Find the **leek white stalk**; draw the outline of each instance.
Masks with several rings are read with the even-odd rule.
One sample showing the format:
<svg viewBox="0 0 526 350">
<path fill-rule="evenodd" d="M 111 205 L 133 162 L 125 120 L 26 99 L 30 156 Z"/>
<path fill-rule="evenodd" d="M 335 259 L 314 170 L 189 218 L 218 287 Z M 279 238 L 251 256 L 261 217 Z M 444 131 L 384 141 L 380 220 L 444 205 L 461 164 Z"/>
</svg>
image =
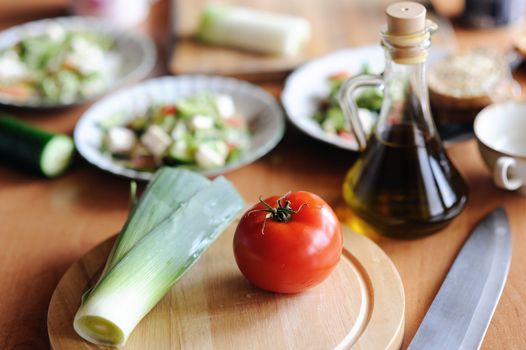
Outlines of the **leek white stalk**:
<svg viewBox="0 0 526 350">
<path fill-rule="evenodd" d="M 96 344 L 103 345 L 122 346 L 141 319 L 158 303 L 171 287 L 189 268 L 231 222 L 244 205 L 240 195 L 228 181 L 219 177 L 179 204 L 167 218 L 152 228 L 132 245 L 120 258 L 116 259 L 117 248 L 113 252 L 113 262 L 94 288 L 85 297 L 75 316 L 74 327 L 77 333 L 85 339 Z M 185 187 L 192 187 L 192 180 L 177 190 L 186 191 Z M 141 202 L 131 216 L 140 215 Z M 128 227 L 135 222 L 133 216 L 129 221 Z M 129 237 L 137 238 L 142 235 L 137 233 Z M 121 240 L 127 240 L 124 235 Z"/>
<path fill-rule="evenodd" d="M 282 55 L 293 55 L 299 53 L 310 37 L 310 22 L 300 17 L 266 12 L 244 7 L 209 5 L 202 13 L 197 35 L 200 40 L 208 43 L 231 46 L 243 49 Z"/>
</svg>

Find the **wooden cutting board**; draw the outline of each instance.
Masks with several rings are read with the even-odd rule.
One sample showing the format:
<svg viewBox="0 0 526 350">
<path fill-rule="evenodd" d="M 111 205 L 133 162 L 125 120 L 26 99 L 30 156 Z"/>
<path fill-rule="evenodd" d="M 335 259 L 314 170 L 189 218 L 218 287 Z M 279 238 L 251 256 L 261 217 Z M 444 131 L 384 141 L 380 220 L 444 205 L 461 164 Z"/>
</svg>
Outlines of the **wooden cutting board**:
<svg viewBox="0 0 526 350">
<path fill-rule="evenodd" d="M 328 279 L 318 286 L 297 295 L 285 295 L 265 292 L 250 285 L 242 276 L 237 268 L 232 251 L 233 227 L 231 227 L 211 247 L 160 303 L 141 321 L 128 340 L 125 349 L 157 350 L 170 349 L 355 349 L 400 349 L 404 327 L 404 291 L 398 272 L 384 252 L 370 240 L 347 229 L 344 230 L 344 250 L 341 261 Z M 51 347 L 55 350 L 70 349 L 102 349 L 84 341 L 75 332 L 72 326 L 74 315 L 79 305 L 82 292 L 95 281 L 102 268 L 113 243 L 113 239 L 109 239 L 93 249 L 71 267 L 60 281 L 52 297 L 48 312 L 48 330 Z"/>
<path fill-rule="evenodd" d="M 198 73 L 228 75 L 253 80 L 269 79 L 281 77 L 300 64 L 310 59 L 341 48 L 379 42 L 379 30 L 385 20 L 383 11 L 388 0 L 223 0 L 220 4 L 227 4 L 247 6 L 258 9 L 305 17 L 311 24 L 312 38 L 302 53 L 292 57 L 262 55 L 239 50 L 202 44 L 194 39 L 194 34 L 198 25 L 200 13 L 209 0 L 172 0 L 172 32 L 174 39 L 174 46 L 169 66 L 172 74 L 189 73 Z"/>
</svg>

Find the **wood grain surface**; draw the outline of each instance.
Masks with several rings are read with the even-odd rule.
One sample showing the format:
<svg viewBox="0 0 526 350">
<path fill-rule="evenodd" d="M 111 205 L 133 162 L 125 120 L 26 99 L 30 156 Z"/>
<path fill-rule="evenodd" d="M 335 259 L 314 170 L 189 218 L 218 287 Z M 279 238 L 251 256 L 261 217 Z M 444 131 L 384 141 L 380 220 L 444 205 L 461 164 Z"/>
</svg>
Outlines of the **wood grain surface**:
<svg viewBox="0 0 526 350">
<path fill-rule="evenodd" d="M 127 215 L 128 199 L 128 181 L 102 172 L 78 158 L 71 170 L 63 177 L 52 180 L 43 179 L 0 164 L 0 331 L 0 350 L 49 349 L 46 323 L 48 306 L 54 289 L 69 266 L 91 249 L 120 229 Z M 509 216 L 512 230 L 513 256 L 507 284 L 481 349 L 526 349 L 526 203 L 526 197 L 494 188 L 489 171 L 484 166 L 473 140 L 449 147 L 450 157 L 466 179 L 470 189 L 470 197 L 465 211 L 444 230 L 427 238 L 411 241 L 381 239 L 377 242 L 390 257 L 399 271 L 405 288 L 406 300 L 406 319 L 403 348 L 409 343 L 467 235 L 479 219 L 496 206 L 504 206 Z M 289 127 L 283 140 L 274 151 L 258 161 L 227 175 L 248 202 L 255 202 L 259 196 L 283 193 L 289 190 L 306 190 L 316 192 L 334 206 L 341 206 L 341 184 L 346 171 L 356 159 L 355 155 L 322 144 Z M 66 0 L 1 0 L 0 5 L 0 29 L 36 18 L 66 14 Z M 18 111 L 1 107 L 0 111 L 14 113 L 24 120 L 49 130 L 71 133 L 76 122 L 89 104 L 73 108 L 49 112 Z M 160 58 L 155 74 L 165 74 L 165 57 L 169 37 L 168 24 L 168 0 L 154 4 L 150 18 L 140 29 L 151 33 L 159 48 Z M 485 44 L 508 50 L 516 27 L 493 30 L 470 31 L 456 27 L 459 48 Z M 281 92 L 282 82 L 267 82 L 261 85 L 276 96 Z M 361 38 L 351 39 L 352 35 L 366 29 L 350 27 L 345 45 L 354 45 Z M 513 75 L 526 88 L 526 67 L 522 66 Z"/>
<path fill-rule="evenodd" d="M 402 282 L 393 264 L 381 249 L 370 240 L 347 229 L 344 230 L 344 250 L 341 261 L 325 282 L 309 290 L 295 295 L 269 293 L 252 286 L 243 278 L 236 265 L 232 250 L 232 243 L 235 223 L 214 243 L 198 262 L 175 286 L 165 298 L 154 308 L 136 328 L 126 343 L 125 349 L 167 349 L 345 349 L 399 349 L 402 341 L 404 322 L 404 298 Z M 69 269 L 59 283 L 53 295 L 48 312 L 48 329 L 51 345 L 54 350 L 81 349 L 97 349 L 100 348 L 83 340 L 74 331 L 72 325 L 83 291 L 94 283 L 104 264 L 113 243 L 111 238 L 95 248 Z"/>
</svg>

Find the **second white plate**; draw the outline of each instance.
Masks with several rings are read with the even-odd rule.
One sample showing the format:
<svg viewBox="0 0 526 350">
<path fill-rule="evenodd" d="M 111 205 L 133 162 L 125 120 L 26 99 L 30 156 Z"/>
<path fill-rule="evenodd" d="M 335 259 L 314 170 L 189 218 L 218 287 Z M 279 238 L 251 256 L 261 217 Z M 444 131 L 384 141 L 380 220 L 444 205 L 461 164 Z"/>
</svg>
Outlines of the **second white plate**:
<svg viewBox="0 0 526 350">
<path fill-rule="evenodd" d="M 354 75 L 360 73 L 364 64 L 368 65 L 373 72 L 378 73 L 383 71 L 385 62 L 383 49 L 378 45 L 373 45 L 347 49 L 345 49 L 326 55 L 307 63 L 296 70 L 287 78 L 281 98 L 284 108 L 291 122 L 302 131 L 314 138 L 341 148 L 354 151 L 358 149 L 356 142 L 346 140 L 334 134 L 326 133 L 312 117 L 319 107 L 320 100 L 324 99 L 329 95 L 330 87 L 327 80 L 330 75 L 340 71 L 346 71 Z"/>
<path fill-rule="evenodd" d="M 379 44 L 359 47 L 344 49 L 321 57 L 305 64 L 297 69 L 286 79 L 285 87 L 281 96 L 282 103 L 290 121 L 302 131 L 314 138 L 341 148 L 353 151 L 359 150 L 356 141 L 349 141 L 334 134 L 326 133 L 313 118 L 319 106 L 320 101 L 328 96 L 330 89 L 328 78 L 332 74 L 342 71 L 348 72 L 352 75 L 359 74 L 366 63 L 374 74 L 384 71 L 385 62 L 384 51 Z M 435 60 L 447 53 L 446 49 L 431 49 L 429 61 Z"/>
</svg>

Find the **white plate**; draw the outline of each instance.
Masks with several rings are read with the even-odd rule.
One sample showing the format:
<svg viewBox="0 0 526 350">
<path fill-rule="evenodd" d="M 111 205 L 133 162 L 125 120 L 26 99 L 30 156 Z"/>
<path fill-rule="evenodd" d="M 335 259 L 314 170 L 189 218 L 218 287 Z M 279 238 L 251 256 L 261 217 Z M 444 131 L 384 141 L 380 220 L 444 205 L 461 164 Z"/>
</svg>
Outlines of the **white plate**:
<svg viewBox="0 0 526 350">
<path fill-rule="evenodd" d="M 41 35 L 52 22 L 61 26 L 67 31 L 91 32 L 112 38 L 115 43 L 110 52 L 115 56 L 118 63 L 115 79 L 102 93 L 65 103 L 53 103 L 41 100 L 21 101 L 14 100 L 4 95 L 0 95 L 0 104 L 26 108 L 54 108 L 74 105 L 94 99 L 115 88 L 142 79 L 150 73 L 156 61 L 156 49 L 150 38 L 142 34 L 124 30 L 114 26 L 109 23 L 99 19 L 88 17 L 63 17 L 59 18 L 46 19 L 25 23 L 0 32 L 0 51 L 13 46 L 25 38 Z"/>
<path fill-rule="evenodd" d="M 234 79 L 215 76 L 189 75 L 181 75 L 176 77 L 170 76 L 149 80 L 127 89 L 113 94 L 96 103 L 84 113 L 76 126 L 74 133 L 75 144 L 79 152 L 86 160 L 100 168 L 118 175 L 140 180 L 149 180 L 152 176 L 151 172 L 139 171 L 127 168 L 113 161 L 111 156 L 104 154 L 100 151 L 103 133 L 98 125 L 102 120 L 122 111 L 129 112 L 130 118 L 145 111 L 147 107 L 153 104 L 173 103 L 182 98 L 191 96 L 205 91 L 228 94 L 234 99 L 236 109 L 247 118 L 251 134 L 251 142 L 249 148 L 235 161 L 227 163 L 224 167 L 200 171 L 205 175 L 214 176 L 252 162 L 266 154 L 276 146 L 283 136 L 285 128 L 284 116 L 281 108 L 272 96 L 260 88 L 249 83 Z"/>
<path fill-rule="evenodd" d="M 340 71 L 347 71 L 353 75 L 361 73 L 364 64 L 368 64 L 373 73 L 379 73 L 383 71 L 385 64 L 384 52 L 380 45 L 372 45 L 345 49 L 323 56 L 307 63 L 295 70 L 286 80 L 281 100 L 289 119 L 294 125 L 307 134 L 319 140 L 341 148 L 354 151 L 358 149 L 356 141 L 348 141 L 334 134 L 326 133 L 312 117 L 318 109 L 319 102 L 328 96 L 330 89 L 327 79 L 331 75 Z M 432 50 L 430 54 L 430 60 L 434 60 L 447 53 L 443 50 Z"/>
</svg>

